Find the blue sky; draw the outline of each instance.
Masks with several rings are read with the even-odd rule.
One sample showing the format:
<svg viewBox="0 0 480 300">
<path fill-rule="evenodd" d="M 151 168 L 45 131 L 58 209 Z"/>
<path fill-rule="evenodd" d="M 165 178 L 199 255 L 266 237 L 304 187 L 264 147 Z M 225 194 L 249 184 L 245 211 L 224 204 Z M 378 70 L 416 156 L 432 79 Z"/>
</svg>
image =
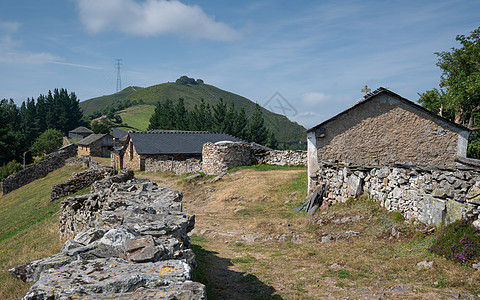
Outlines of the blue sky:
<svg viewBox="0 0 480 300">
<path fill-rule="evenodd" d="M 383 86 L 413 101 L 418 99 L 417 93 L 439 86 L 440 70 L 435 65 L 437 58 L 434 52 L 445 51 L 458 46 L 455 38 L 458 33 L 466 35 L 480 26 L 480 1 L 226 1 L 100 0 L 3 0 L 0 11 L 0 98 L 12 98 L 18 103 L 57 88 L 65 88 L 76 93 L 81 100 L 116 92 L 115 58 L 122 58 L 122 86 L 149 86 L 174 80 L 183 75 L 202 79 L 207 83 L 246 97 L 279 113 L 278 102 L 288 109 L 283 111 L 291 119 L 308 128 L 348 108 L 362 98 L 361 88 L 366 84 L 373 89 Z"/>
</svg>

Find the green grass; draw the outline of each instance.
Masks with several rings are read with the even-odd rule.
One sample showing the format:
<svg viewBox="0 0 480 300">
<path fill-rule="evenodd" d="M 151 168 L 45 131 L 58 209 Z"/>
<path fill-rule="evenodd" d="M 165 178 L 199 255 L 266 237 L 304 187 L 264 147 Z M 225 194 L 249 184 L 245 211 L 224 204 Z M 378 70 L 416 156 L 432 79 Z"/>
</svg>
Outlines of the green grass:
<svg viewBox="0 0 480 300">
<path fill-rule="evenodd" d="M 23 282 L 13 277 L 6 271 L 10 268 L 25 262 L 48 256 L 58 252 L 62 244 L 58 236 L 58 216 L 59 200 L 50 203 L 50 191 L 52 186 L 62 182 L 74 173 L 82 169 L 74 166 L 66 166 L 48 174 L 45 178 L 37 180 L 9 193 L 0 197 L 0 283 L 0 299 L 20 299 L 32 284 Z M 88 188 L 78 192 L 76 194 L 88 192 Z"/>
<path fill-rule="evenodd" d="M 65 172 L 55 172 L 51 175 L 31 183 L 6 195 L 2 196 L 0 203 L 0 242 L 6 240 L 27 229 L 34 224 L 41 222 L 50 217 L 59 210 L 59 201 L 49 202 L 50 190 L 54 182 L 61 182 L 72 175 L 71 174 L 80 169 L 75 167 L 65 168 Z"/>
<path fill-rule="evenodd" d="M 258 171 L 263 171 L 282 170 L 306 170 L 306 167 L 302 165 L 298 166 L 291 166 L 285 165 L 281 166 L 281 165 L 260 164 L 259 164 L 255 164 L 257 165 L 235 167 L 231 169 L 228 170 L 227 173 L 232 173 L 243 170 L 250 169 Z"/>
<path fill-rule="evenodd" d="M 119 115 L 122 117 L 123 124 L 130 126 L 128 127 L 124 127 L 120 126 L 119 128 L 126 130 L 130 130 L 134 129 L 142 131 L 146 131 L 150 121 L 152 114 L 154 113 L 155 107 L 151 105 L 147 105 L 139 105 L 127 108 L 127 109 L 120 111 Z"/>
<path fill-rule="evenodd" d="M 255 262 L 257 259 L 254 257 L 248 254 L 246 256 L 232 259 L 231 262 L 235 264 L 235 263 L 239 263 L 246 264 Z"/>
</svg>

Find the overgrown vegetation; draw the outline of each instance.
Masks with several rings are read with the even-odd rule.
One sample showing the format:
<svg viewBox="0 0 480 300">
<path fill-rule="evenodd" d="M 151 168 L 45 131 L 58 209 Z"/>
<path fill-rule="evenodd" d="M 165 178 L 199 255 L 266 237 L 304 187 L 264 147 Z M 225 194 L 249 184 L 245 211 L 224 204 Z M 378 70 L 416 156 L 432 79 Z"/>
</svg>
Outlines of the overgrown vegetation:
<svg viewBox="0 0 480 300">
<path fill-rule="evenodd" d="M 477 262 L 480 258 L 480 231 L 473 226 L 471 220 L 462 219 L 441 228 L 437 232 L 432 246 L 428 250 L 447 259 L 462 263 L 468 263 Z"/>
</svg>

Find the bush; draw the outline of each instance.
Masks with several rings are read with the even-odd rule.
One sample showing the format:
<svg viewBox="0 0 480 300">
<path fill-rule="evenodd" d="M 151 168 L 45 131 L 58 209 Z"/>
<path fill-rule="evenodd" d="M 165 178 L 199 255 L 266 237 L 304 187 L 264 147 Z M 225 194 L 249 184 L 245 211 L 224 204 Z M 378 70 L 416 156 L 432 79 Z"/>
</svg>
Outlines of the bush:
<svg viewBox="0 0 480 300">
<path fill-rule="evenodd" d="M 40 155 L 48 154 L 62 146 L 63 138 L 63 134 L 59 130 L 55 129 L 48 129 L 39 136 L 35 142 L 32 147 L 32 152 L 36 155 Z"/>
<path fill-rule="evenodd" d="M 0 181 L 12 174 L 13 174 L 22 169 L 23 165 L 19 163 L 17 163 L 14 159 L 6 164 L 0 167 Z"/>
<path fill-rule="evenodd" d="M 446 226 L 440 229 L 436 235 L 432 246 L 428 250 L 433 253 L 443 256 L 447 259 L 463 263 L 477 261 L 480 257 L 480 231 L 473 226 L 471 221 L 463 219 Z"/>
</svg>

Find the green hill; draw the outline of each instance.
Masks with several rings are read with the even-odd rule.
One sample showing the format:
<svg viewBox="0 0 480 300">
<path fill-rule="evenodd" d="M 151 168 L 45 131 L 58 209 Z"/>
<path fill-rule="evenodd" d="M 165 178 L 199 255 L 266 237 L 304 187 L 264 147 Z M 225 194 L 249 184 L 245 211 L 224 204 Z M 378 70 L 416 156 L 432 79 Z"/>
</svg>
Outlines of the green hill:
<svg viewBox="0 0 480 300">
<path fill-rule="evenodd" d="M 203 99 L 209 106 L 215 106 L 221 98 L 227 104 L 234 103 L 236 110 L 244 108 L 247 116 L 251 116 L 255 108 L 255 103 L 249 99 L 204 83 L 164 83 L 145 88 L 127 88 L 122 91 L 115 94 L 91 99 L 80 103 L 80 107 L 84 110 L 84 114 L 88 115 L 114 104 L 119 101 L 129 101 L 133 103 L 138 103 L 155 105 L 159 101 L 163 101 L 169 99 L 175 102 L 180 98 L 184 99 L 186 108 L 190 110 Z M 291 121 L 286 117 L 262 108 L 265 119 L 265 123 L 267 128 L 273 131 L 279 142 L 291 144 L 294 143 L 303 143 L 306 137 L 305 128 L 297 123 Z M 135 120 L 136 125 L 131 124 L 127 121 L 128 125 L 140 130 L 148 127 L 149 119 L 144 120 L 146 114 L 142 114 L 141 120 Z M 125 110 L 131 114 L 132 108 Z M 130 114 L 130 120 L 133 118 Z"/>
</svg>

